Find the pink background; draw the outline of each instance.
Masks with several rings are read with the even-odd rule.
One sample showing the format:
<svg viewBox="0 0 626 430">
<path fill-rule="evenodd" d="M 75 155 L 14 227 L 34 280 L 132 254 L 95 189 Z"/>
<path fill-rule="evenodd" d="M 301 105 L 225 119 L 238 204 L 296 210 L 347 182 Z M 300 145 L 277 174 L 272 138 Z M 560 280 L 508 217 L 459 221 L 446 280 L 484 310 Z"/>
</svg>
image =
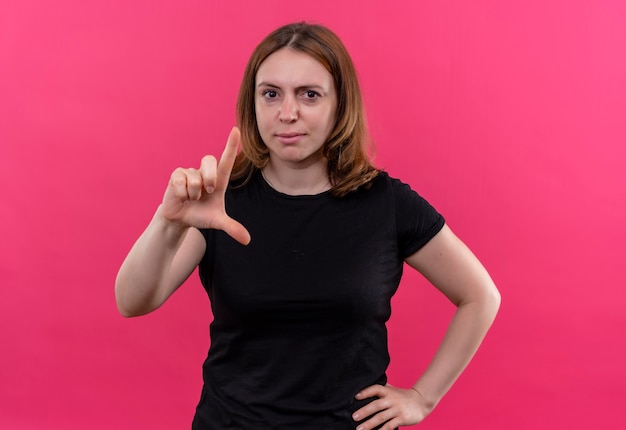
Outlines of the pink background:
<svg viewBox="0 0 626 430">
<path fill-rule="evenodd" d="M 372 133 L 377 145 L 377 164 L 410 184 L 435 205 L 490 270 L 504 297 L 500 315 L 474 362 L 420 429 L 626 429 L 625 269 L 624 258 L 626 199 L 626 5 L 620 1 L 336 1 L 289 2 L 269 1 L 153 1 L 3 0 L 0 6 L 0 338 L 0 429 L 188 429 L 201 387 L 201 363 L 208 347 L 209 303 L 195 276 L 158 312 L 139 319 L 124 320 L 116 311 L 112 284 L 121 261 L 150 218 L 175 166 L 196 166 L 204 153 L 219 153 L 234 122 L 234 103 L 243 68 L 251 51 L 265 34 L 281 24 L 303 19 L 328 25 L 344 39 L 359 70 Z M 414 382 L 432 355 L 453 308 L 416 274 L 407 273 L 393 304 L 390 383 L 405 386 Z"/>
</svg>

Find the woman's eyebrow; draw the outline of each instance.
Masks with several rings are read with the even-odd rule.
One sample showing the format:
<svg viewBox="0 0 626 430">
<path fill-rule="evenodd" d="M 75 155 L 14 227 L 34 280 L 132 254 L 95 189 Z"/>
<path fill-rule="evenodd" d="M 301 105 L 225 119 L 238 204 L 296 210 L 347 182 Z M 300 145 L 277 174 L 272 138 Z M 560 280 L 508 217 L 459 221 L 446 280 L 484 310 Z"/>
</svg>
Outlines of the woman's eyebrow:
<svg viewBox="0 0 626 430">
<path fill-rule="evenodd" d="M 324 86 L 317 84 L 305 84 L 303 85 L 298 85 L 295 90 L 314 89 L 318 89 L 326 92 L 326 88 Z M 263 82 L 261 82 L 257 84 L 257 88 L 262 87 L 266 87 L 279 89 L 282 88 L 278 85 L 270 82 L 261 81 Z"/>
<path fill-rule="evenodd" d="M 279 86 L 268 82 L 267 82 L 264 81 L 257 84 L 257 88 L 262 86 L 274 88 L 280 88 Z"/>
</svg>

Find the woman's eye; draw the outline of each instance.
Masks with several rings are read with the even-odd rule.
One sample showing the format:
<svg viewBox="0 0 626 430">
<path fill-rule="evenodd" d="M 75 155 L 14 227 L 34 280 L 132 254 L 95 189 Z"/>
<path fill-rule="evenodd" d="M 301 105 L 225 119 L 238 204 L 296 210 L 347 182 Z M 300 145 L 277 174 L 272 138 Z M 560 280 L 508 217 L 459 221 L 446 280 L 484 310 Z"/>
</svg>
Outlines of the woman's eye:
<svg viewBox="0 0 626 430">
<path fill-rule="evenodd" d="M 309 99 L 314 99 L 318 97 L 320 95 L 316 92 L 311 90 L 309 90 L 305 92 L 305 97 Z"/>
<path fill-rule="evenodd" d="M 266 90 L 262 93 L 264 97 L 269 98 L 275 98 L 277 95 L 276 91 L 272 90 Z"/>
</svg>

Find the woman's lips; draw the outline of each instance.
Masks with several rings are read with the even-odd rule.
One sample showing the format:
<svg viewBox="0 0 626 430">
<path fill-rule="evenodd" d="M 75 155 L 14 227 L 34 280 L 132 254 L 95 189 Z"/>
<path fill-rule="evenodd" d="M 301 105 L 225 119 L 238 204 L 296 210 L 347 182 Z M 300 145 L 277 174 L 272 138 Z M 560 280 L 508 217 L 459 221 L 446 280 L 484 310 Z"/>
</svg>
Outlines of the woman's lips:
<svg viewBox="0 0 626 430">
<path fill-rule="evenodd" d="M 279 133 L 275 135 L 278 140 L 278 141 L 284 144 L 294 144 L 299 142 L 306 135 L 303 133 Z"/>
</svg>

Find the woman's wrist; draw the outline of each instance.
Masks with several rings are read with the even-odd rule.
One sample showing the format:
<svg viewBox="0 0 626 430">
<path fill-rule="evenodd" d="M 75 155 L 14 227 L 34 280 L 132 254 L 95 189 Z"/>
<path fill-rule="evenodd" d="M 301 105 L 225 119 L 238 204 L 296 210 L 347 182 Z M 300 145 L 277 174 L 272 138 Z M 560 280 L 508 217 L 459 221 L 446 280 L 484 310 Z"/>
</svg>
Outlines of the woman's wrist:
<svg viewBox="0 0 626 430">
<path fill-rule="evenodd" d="M 421 404 L 422 404 L 428 413 L 434 409 L 440 399 L 434 396 L 427 390 L 418 383 L 416 383 L 411 389 L 416 392 Z"/>
<path fill-rule="evenodd" d="M 176 239 L 184 235 L 190 226 L 182 223 L 178 221 L 172 220 L 166 217 L 164 213 L 163 205 L 161 204 L 157 209 L 154 215 L 152 222 L 155 228 L 159 230 L 164 234 L 166 238 L 171 239 Z"/>
</svg>

